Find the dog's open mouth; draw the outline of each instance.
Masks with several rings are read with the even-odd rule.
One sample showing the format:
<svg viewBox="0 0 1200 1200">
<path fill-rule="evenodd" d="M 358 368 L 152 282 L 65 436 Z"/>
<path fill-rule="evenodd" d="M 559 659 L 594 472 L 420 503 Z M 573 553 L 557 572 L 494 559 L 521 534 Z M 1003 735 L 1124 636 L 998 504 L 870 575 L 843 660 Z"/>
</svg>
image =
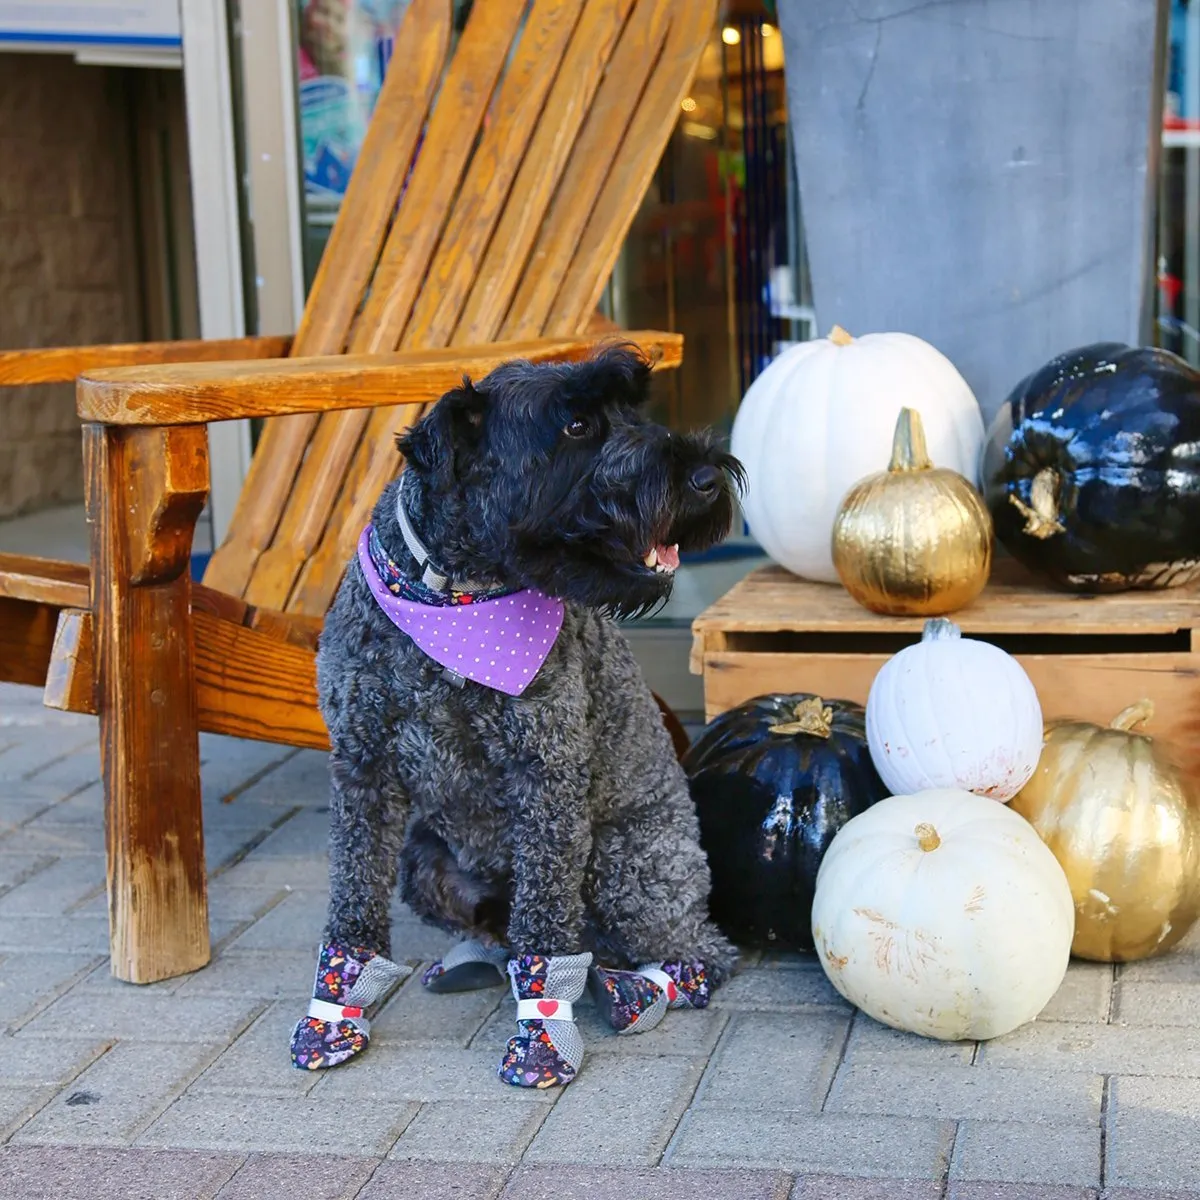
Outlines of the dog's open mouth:
<svg viewBox="0 0 1200 1200">
<path fill-rule="evenodd" d="M 668 546 L 661 544 L 656 544 L 645 555 L 642 561 L 646 568 L 650 569 L 659 574 L 673 574 L 679 566 L 680 560 L 678 543 Z"/>
</svg>

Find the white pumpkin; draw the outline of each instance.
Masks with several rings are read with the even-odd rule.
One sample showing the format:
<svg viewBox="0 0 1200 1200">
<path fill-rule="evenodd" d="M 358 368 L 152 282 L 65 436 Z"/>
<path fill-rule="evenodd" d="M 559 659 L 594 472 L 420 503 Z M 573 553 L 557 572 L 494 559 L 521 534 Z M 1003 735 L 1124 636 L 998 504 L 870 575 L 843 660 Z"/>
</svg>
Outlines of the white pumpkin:
<svg viewBox="0 0 1200 1200">
<path fill-rule="evenodd" d="M 829 979 L 840 995 L 872 1017 L 892 1027 L 943 1040 L 980 1040 L 1000 1036 L 1035 1018 L 1058 990 L 1067 968 L 1074 929 L 1074 904 L 1064 871 L 1030 824 L 1010 809 L 961 790 L 946 789 L 884 799 L 851 820 L 835 835 L 819 868 L 812 914 L 813 945 Z"/>
<path fill-rule="evenodd" d="M 875 333 L 854 339 L 836 327 L 829 337 L 801 343 L 783 352 L 756 378 L 740 404 L 732 429 L 731 450 L 748 472 L 743 511 L 752 533 L 772 559 L 797 575 L 819 581 L 838 583 L 831 552 L 831 533 L 840 502 L 852 486 L 888 462 L 897 418 L 905 406 L 920 412 L 933 465 L 953 470 L 975 482 L 984 435 L 982 415 L 973 393 L 952 363 L 927 342 L 905 333 Z"/>
<path fill-rule="evenodd" d="M 871 684 L 866 707 L 866 732 L 871 757 L 882 780 L 893 794 L 905 794 L 932 788 L 959 788 L 1004 802 L 1011 800 L 1034 774 L 1043 744 L 1043 718 L 1036 690 L 1025 671 L 1013 657 L 989 643 L 962 637 L 958 627 L 944 617 L 926 621 L 921 642 L 903 649 L 884 664 Z"/>
</svg>

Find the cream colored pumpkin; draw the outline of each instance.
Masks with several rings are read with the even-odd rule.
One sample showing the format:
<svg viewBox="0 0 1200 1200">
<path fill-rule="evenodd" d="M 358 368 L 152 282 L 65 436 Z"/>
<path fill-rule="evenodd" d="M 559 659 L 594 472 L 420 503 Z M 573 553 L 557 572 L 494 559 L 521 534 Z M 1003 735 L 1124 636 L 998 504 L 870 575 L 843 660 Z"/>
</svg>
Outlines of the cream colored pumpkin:
<svg viewBox="0 0 1200 1200">
<path fill-rule="evenodd" d="M 866 707 L 866 730 L 872 761 L 892 794 L 907 794 L 930 788 L 958 787 L 1007 803 L 1034 774 L 1042 748 L 1042 714 L 1035 687 L 1017 660 L 991 643 L 962 637 L 957 626 L 942 617 L 926 621 L 921 641 L 900 651 L 883 665 L 872 682 Z"/>
<path fill-rule="evenodd" d="M 829 337 L 794 345 L 770 363 L 749 388 L 737 412 L 730 447 L 748 471 L 743 510 L 752 533 L 773 560 L 804 578 L 837 583 L 831 550 L 831 536 L 838 507 L 849 488 L 887 462 L 897 418 L 905 406 L 921 412 L 932 465 L 951 469 L 975 483 L 985 430 L 976 397 L 951 362 L 927 342 L 905 333 L 874 333 L 855 339 L 836 328 Z"/>
<path fill-rule="evenodd" d="M 980 1040 L 1000 1036 L 1035 1018 L 1054 995 L 1066 974 L 1074 928 L 1074 905 L 1065 873 L 1030 824 L 1005 806 L 955 788 L 884 799 L 848 822 L 833 839 L 819 869 L 812 915 L 815 950 L 834 988 L 851 1003 L 883 1024 L 941 1040 Z"/>
</svg>

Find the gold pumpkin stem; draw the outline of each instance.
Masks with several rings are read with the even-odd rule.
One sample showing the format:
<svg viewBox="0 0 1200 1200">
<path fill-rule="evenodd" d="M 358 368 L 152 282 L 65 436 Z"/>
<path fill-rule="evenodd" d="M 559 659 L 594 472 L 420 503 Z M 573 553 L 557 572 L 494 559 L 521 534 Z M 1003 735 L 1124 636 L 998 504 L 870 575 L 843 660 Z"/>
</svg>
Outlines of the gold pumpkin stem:
<svg viewBox="0 0 1200 1200">
<path fill-rule="evenodd" d="M 941 840 L 935 828 L 927 823 L 920 823 L 915 827 L 914 832 L 918 838 L 920 848 L 927 853 L 937 849 L 941 845 Z"/>
<path fill-rule="evenodd" d="M 853 336 L 846 331 L 839 325 L 835 325 L 828 335 L 828 340 L 835 345 L 842 346 L 850 345 L 854 340 Z"/>
<path fill-rule="evenodd" d="M 801 733 L 828 739 L 832 731 L 833 709 L 825 704 L 822 698 L 814 696 L 798 703 L 794 710 L 794 720 L 768 727 L 768 732 L 772 734 L 785 735 Z"/>
<path fill-rule="evenodd" d="M 1110 724 L 1110 728 L 1120 731 L 1129 732 L 1152 719 L 1156 710 L 1153 703 L 1149 698 L 1143 698 L 1122 710 L 1113 720 Z"/>
<path fill-rule="evenodd" d="M 889 472 L 899 472 L 929 470 L 934 467 L 928 451 L 922 422 L 918 411 L 906 407 L 901 409 L 895 428 Z"/>
<path fill-rule="evenodd" d="M 1053 468 L 1047 467 L 1039 471 L 1032 481 L 1030 493 L 1030 504 L 1026 504 L 1014 493 L 1009 494 L 1009 500 L 1025 519 L 1024 534 L 1043 540 L 1066 532 L 1058 510 L 1058 474 Z"/>
</svg>

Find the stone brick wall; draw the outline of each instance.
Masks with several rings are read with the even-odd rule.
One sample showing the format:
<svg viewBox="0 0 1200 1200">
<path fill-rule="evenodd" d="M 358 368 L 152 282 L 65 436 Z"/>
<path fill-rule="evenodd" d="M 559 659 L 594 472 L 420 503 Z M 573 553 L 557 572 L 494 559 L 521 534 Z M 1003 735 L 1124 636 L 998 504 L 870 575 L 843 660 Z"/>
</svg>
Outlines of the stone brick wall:
<svg viewBox="0 0 1200 1200">
<path fill-rule="evenodd" d="M 135 340 L 140 336 L 129 158 L 129 110 L 119 70 L 77 65 L 68 55 L 0 54 L 0 349 Z M 81 499 L 83 489 L 79 433 L 71 385 L 0 390 L 0 517 Z"/>
</svg>

